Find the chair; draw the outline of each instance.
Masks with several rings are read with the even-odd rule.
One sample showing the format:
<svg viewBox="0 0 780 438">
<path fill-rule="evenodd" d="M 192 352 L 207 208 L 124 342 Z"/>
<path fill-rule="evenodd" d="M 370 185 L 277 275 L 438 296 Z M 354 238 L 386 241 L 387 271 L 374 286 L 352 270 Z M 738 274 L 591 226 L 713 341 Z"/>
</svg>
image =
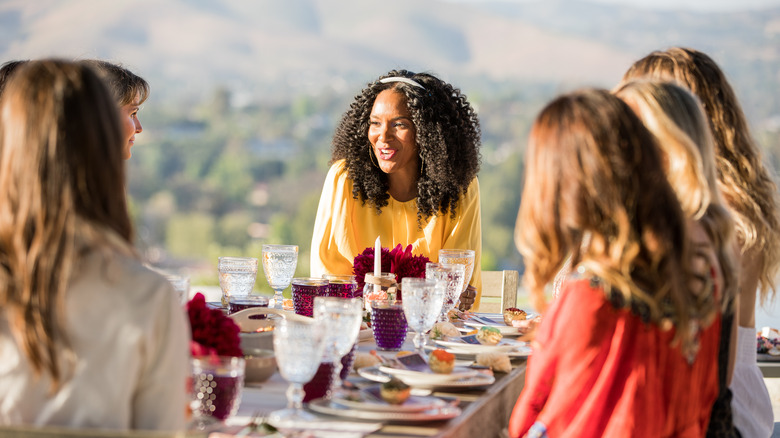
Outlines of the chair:
<svg viewBox="0 0 780 438">
<path fill-rule="evenodd" d="M 519 279 L 519 272 L 515 270 L 505 270 L 501 271 L 482 271 L 482 292 L 478 312 L 487 313 L 502 313 L 505 308 L 512 307 L 516 307 Z"/>
<path fill-rule="evenodd" d="M 73 438 L 206 438 L 208 434 L 202 431 L 172 432 L 148 431 L 134 430 L 130 431 L 72 428 L 49 426 L 38 427 L 29 425 L 21 426 L 0 426 L 0 437 L 7 438 L 50 438 L 54 437 Z"/>
</svg>

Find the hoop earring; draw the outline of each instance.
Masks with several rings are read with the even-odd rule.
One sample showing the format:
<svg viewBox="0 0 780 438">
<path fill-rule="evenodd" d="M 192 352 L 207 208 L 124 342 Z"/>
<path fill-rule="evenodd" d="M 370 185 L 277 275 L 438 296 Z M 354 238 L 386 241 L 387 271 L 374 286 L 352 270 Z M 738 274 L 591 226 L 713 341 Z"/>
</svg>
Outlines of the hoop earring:
<svg viewBox="0 0 780 438">
<path fill-rule="evenodd" d="M 422 177 L 424 168 L 425 160 L 422 154 L 420 152 L 419 156 L 421 161 L 420 172 L 420 174 Z"/>
<path fill-rule="evenodd" d="M 370 144 L 368 150 L 371 163 L 377 168 L 380 168 L 378 164 L 378 162 L 376 162 L 376 158 L 374 156 L 372 148 Z"/>
</svg>

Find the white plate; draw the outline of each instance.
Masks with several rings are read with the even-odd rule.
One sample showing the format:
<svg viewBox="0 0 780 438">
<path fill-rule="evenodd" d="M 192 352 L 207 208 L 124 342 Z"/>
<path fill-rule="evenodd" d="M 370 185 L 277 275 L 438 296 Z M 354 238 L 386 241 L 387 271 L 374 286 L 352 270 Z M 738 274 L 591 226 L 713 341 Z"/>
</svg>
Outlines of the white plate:
<svg viewBox="0 0 780 438">
<path fill-rule="evenodd" d="M 418 371 L 394 368 L 380 365 L 379 370 L 385 373 L 393 375 L 403 381 L 408 385 L 418 384 L 427 382 L 432 384 L 436 384 L 459 380 L 472 377 L 479 372 L 473 369 L 462 367 L 455 367 L 452 373 L 446 374 L 435 373 L 432 371 Z"/>
<path fill-rule="evenodd" d="M 480 373 L 468 378 L 439 383 L 429 382 L 416 382 L 413 384 L 406 383 L 413 387 L 425 389 L 455 389 L 472 388 L 486 386 L 495 382 L 495 378 L 491 375 Z M 382 383 L 389 381 L 392 376 L 379 370 L 380 369 L 376 366 L 362 368 L 358 370 L 358 374 L 365 379 Z"/>
<path fill-rule="evenodd" d="M 461 414 L 461 409 L 455 406 L 447 405 L 443 407 L 417 412 L 375 411 L 354 409 L 326 399 L 318 399 L 308 403 L 308 408 L 313 411 L 325 414 L 351 418 L 379 421 L 410 422 L 420 422 L 449 419 L 453 418 Z"/>
<path fill-rule="evenodd" d="M 373 332 L 371 328 L 366 328 L 368 329 L 361 329 L 359 332 L 358 337 L 358 341 L 368 340 L 373 338 Z"/>
<path fill-rule="evenodd" d="M 456 355 L 456 363 L 462 363 L 465 361 L 469 361 L 473 363 L 477 354 L 482 353 L 481 351 L 477 352 L 470 350 L 461 350 L 450 348 L 444 348 L 444 350 Z M 520 346 L 508 352 L 505 352 L 510 359 L 525 358 L 532 354 L 532 349 L 528 346 Z M 426 346 L 425 351 L 431 351 L 438 347 Z"/>
<path fill-rule="evenodd" d="M 452 352 L 467 353 L 471 353 L 475 354 L 487 352 L 497 352 L 508 353 L 521 347 L 525 347 L 527 343 L 514 340 L 502 339 L 498 344 L 494 345 L 472 344 L 461 342 L 438 340 L 434 342 L 439 346 L 444 347 Z"/>
<path fill-rule="evenodd" d="M 411 395 L 403 404 L 397 405 L 390 404 L 379 398 L 365 391 L 350 391 L 351 398 L 343 397 L 348 394 L 339 394 L 339 397 L 331 399 L 331 401 L 349 408 L 364 411 L 396 412 L 420 412 L 433 409 L 443 408 L 449 404 L 445 401 L 436 397 Z"/>
<path fill-rule="evenodd" d="M 472 328 L 479 329 L 483 327 L 492 327 L 498 329 L 502 336 L 518 336 L 522 334 L 518 328 L 516 327 L 504 325 L 489 325 L 471 321 L 468 321 L 463 324 Z"/>
</svg>

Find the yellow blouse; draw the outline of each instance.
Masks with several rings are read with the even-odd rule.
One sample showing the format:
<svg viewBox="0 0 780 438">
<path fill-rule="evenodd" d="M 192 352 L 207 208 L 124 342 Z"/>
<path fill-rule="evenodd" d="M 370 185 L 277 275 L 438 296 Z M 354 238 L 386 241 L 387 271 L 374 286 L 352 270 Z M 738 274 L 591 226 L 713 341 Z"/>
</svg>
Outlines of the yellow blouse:
<svg viewBox="0 0 780 438">
<path fill-rule="evenodd" d="M 311 252 L 311 275 L 317 278 L 325 274 L 352 275 L 354 257 L 369 247 L 373 247 L 376 239 L 379 235 L 382 246 L 391 249 L 400 243 L 404 247 L 411 243 L 413 255 L 426 255 L 432 262 L 437 262 L 439 249 L 475 249 L 475 266 L 470 284 L 477 289 L 477 297 L 472 310 L 477 310 L 481 293 L 481 217 L 479 187 L 477 177 L 471 182 L 465 195 L 460 200 L 457 207 L 457 215 L 453 220 L 449 213 L 433 215 L 418 227 L 416 200 L 400 202 L 390 197 L 388 205 L 382 208 L 382 213 L 378 215 L 374 207 L 352 198 L 353 182 L 348 176 L 344 160 L 339 160 L 332 165 L 324 183 L 313 232 Z"/>
</svg>

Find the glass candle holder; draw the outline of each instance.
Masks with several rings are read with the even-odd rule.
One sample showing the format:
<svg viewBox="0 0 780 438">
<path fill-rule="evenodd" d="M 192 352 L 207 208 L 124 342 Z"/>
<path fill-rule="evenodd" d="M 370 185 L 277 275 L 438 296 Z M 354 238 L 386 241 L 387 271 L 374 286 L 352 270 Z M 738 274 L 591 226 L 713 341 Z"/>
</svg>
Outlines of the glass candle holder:
<svg viewBox="0 0 780 438">
<path fill-rule="evenodd" d="M 237 412 L 244 383 L 245 363 L 244 358 L 217 356 L 213 357 L 196 357 L 192 359 L 192 390 L 194 407 L 193 414 L 202 419 L 210 418 L 223 421 Z"/>
<path fill-rule="evenodd" d="M 350 298 L 362 298 L 362 291 L 358 291 L 358 284 L 355 276 L 334 275 L 326 274 L 322 277 L 328 281 L 328 289 L 327 296 L 347 299 Z"/>
<path fill-rule="evenodd" d="M 238 297 L 232 296 L 228 298 L 228 313 L 229 315 L 246 309 L 260 307 L 268 308 L 269 304 L 269 300 L 267 297 L 260 295 L 250 295 Z M 264 314 L 249 315 L 249 319 L 266 319 L 268 315 Z"/>
</svg>

